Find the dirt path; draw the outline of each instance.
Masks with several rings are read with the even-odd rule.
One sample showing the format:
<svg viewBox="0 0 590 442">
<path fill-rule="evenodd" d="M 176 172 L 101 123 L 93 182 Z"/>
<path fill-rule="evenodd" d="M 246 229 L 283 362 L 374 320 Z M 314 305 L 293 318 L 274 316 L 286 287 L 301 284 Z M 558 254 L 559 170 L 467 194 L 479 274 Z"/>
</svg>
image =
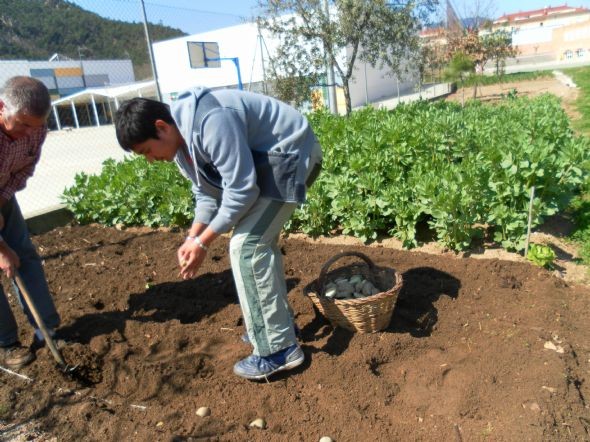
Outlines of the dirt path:
<svg viewBox="0 0 590 442">
<path fill-rule="evenodd" d="M 38 360 L 21 372 L 35 380 L 32 384 L 0 373 L 0 402 L 7 427 L 34 421 L 40 433 L 66 441 L 83 440 L 110 441 L 130 440 L 313 441 L 327 435 L 337 441 L 374 440 L 587 440 L 590 436 L 590 389 L 587 380 L 590 369 L 589 288 L 568 284 L 548 272 L 525 263 L 428 254 L 384 248 L 314 243 L 291 238 L 282 241 L 290 297 L 302 335 L 301 344 L 308 362 L 288 376 L 279 376 L 270 383 L 253 383 L 234 377 L 231 365 L 251 349 L 238 338 L 243 331 L 227 254 L 227 238 L 221 238 L 211 249 L 200 276 L 192 281 L 179 281 L 173 258 L 183 234 L 148 230 L 126 231 L 90 226 L 62 228 L 34 238 L 44 259 L 50 285 L 63 320 L 64 331 L 75 341 L 64 353 L 68 361 L 80 363 L 86 384 L 60 377 L 47 350 L 38 351 Z M 379 265 L 395 267 L 405 279 L 390 325 L 384 332 L 364 335 L 331 328 L 302 293 L 305 286 L 315 280 L 324 261 L 342 251 L 363 251 Z M 263 431 L 247 426 L 256 418 L 264 418 L 269 426 Z M 203 419 L 194 413 L 201 406 L 211 407 L 212 415 Z M 24 343 L 31 340 L 30 328 L 22 327 Z"/>
</svg>

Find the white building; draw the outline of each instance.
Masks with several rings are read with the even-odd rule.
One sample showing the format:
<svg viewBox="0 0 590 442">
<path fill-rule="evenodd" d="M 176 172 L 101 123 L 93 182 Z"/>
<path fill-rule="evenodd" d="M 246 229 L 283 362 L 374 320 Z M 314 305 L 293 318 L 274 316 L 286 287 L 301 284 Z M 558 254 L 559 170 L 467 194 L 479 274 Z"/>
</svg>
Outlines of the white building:
<svg viewBox="0 0 590 442">
<path fill-rule="evenodd" d="M 549 6 L 541 9 L 505 14 L 493 22 L 493 30 L 502 29 L 511 33 L 513 46 L 518 47 L 519 52 L 518 61 L 525 63 L 559 61 L 568 62 L 586 59 L 590 50 L 590 9 L 582 7 L 563 5 L 555 7 Z"/>
<path fill-rule="evenodd" d="M 264 32 L 261 37 L 255 23 L 245 23 L 239 25 L 154 43 L 153 50 L 160 89 L 164 101 L 170 102 L 179 91 L 198 85 L 214 88 L 238 87 L 238 72 L 235 60 L 239 63 L 241 80 L 245 90 L 262 91 L 262 85 L 265 79 L 264 61 L 268 67 L 269 53 L 273 54 L 279 43 Z M 357 60 L 350 87 L 352 107 L 362 106 L 367 103 L 395 96 L 399 93 L 413 93 L 417 82 L 412 78 L 400 81 L 388 75 L 385 70 L 379 70 Z M 213 66 L 216 62 L 220 67 L 192 68 L 189 56 L 189 45 L 191 43 L 218 43 L 218 54 L 214 49 L 209 51 L 206 57 L 223 60 L 210 62 Z M 339 109 L 345 108 L 341 89 L 338 94 Z M 211 49 L 215 45 L 207 45 Z M 322 95 L 327 98 L 327 92 Z"/>
</svg>

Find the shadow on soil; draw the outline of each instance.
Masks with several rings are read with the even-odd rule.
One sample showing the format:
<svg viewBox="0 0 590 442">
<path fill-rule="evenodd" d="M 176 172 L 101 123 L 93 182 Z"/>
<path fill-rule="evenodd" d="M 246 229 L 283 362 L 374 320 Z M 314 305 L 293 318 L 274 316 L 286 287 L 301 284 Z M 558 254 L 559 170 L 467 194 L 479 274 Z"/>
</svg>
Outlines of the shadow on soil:
<svg viewBox="0 0 590 442">
<path fill-rule="evenodd" d="M 461 285 L 460 281 L 451 275 L 431 267 L 420 267 L 406 271 L 403 275 L 404 283 L 395 306 L 390 324 L 386 331 L 397 333 L 409 333 L 415 337 L 426 337 L 431 335 L 433 328 L 438 320 L 438 311 L 434 303 L 442 296 L 447 296 L 453 299 L 457 299 Z"/>
<path fill-rule="evenodd" d="M 406 271 L 403 275 L 404 282 L 394 309 L 390 325 L 383 331 L 393 333 L 408 333 L 415 337 L 427 337 L 431 335 L 432 331 L 438 320 L 438 311 L 434 304 L 442 296 L 447 296 L 453 299 L 457 299 L 461 285 L 460 281 L 451 275 L 431 267 L 419 267 Z M 302 342 L 309 342 L 318 340 L 328 336 L 327 342 L 322 348 L 318 349 L 307 347 L 308 352 L 325 352 L 334 356 L 342 354 L 348 347 L 354 332 L 338 327 L 333 329 L 327 320 L 317 309 L 314 304 L 315 318 L 302 329 Z"/>
<path fill-rule="evenodd" d="M 193 280 L 159 284 L 148 287 L 145 292 L 131 294 L 128 303 L 128 308 L 123 311 L 100 311 L 105 307 L 100 302 L 94 305 L 98 312 L 86 314 L 78 318 L 72 323 L 60 329 L 64 336 L 71 337 L 77 342 L 87 345 L 93 337 L 109 334 L 117 330 L 121 337 L 125 338 L 126 321 L 151 322 L 161 323 L 176 319 L 184 324 L 195 323 L 221 310 L 228 305 L 237 303 L 238 299 L 231 270 L 226 270 L 219 273 L 207 273 Z M 300 281 L 296 278 L 291 278 L 287 280 L 287 288 L 295 287 Z"/>
</svg>

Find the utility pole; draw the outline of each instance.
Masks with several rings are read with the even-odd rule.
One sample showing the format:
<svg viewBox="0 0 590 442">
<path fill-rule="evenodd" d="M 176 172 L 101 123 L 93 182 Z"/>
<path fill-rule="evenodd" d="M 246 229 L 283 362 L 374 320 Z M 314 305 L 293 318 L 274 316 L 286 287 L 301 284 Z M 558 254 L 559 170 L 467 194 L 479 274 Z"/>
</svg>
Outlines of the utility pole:
<svg viewBox="0 0 590 442">
<path fill-rule="evenodd" d="M 158 101 L 162 101 L 158 78 L 157 73 L 156 66 L 153 54 L 152 46 L 148 26 L 146 13 L 145 9 L 144 0 L 140 0 L 142 10 L 144 29 L 149 55 L 155 83 L 156 87 L 156 93 Z"/>
<path fill-rule="evenodd" d="M 327 76 L 329 103 L 330 111 L 335 114 L 338 113 L 337 107 L 337 103 L 335 85 L 335 81 L 334 68 L 330 56 L 327 56 Z M 330 19 L 329 3 L 328 0 L 324 0 L 324 6 L 326 15 L 329 23 Z"/>
<path fill-rule="evenodd" d="M 266 75 L 265 69 L 265 65 L 263 49 L 263 39 L 260 28 L 257 24 L 258 32 L 258 36 L 261 58 L 261 63 L 263 78 L 263 90 L 264 94 L 267 94 Z"/>
</svg>

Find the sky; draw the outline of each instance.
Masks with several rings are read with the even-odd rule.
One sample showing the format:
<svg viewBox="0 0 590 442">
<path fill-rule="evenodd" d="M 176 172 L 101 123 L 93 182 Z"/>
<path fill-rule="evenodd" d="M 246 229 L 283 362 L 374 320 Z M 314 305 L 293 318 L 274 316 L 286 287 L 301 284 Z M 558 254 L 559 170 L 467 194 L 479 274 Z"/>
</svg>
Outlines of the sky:
<svg viewBox="0 0 590 442">
<path fill-rule="evenodd" d="M 162 24 L 177 28 L 189 34 L 198 33 L 242 23 L 246 19 L 256 14 L 256 0 L 217 0 L 213 1 L 193 0 L 144 0 L 146 14 L 149 22 Z M 572 6 L 585 7 L 590 8 L 590 0 L 471 0 L 451 0 L 460 17 L 466 17 L 473 9 L 473 5 L 478 3 L 485 6 L 481 9 L 490 9 L 490 13 L 497 18 L 505 13 L 509 13 L 542 8 L 546 6 L 559 6 L 565 4 Z M 108 18 L 131 22 L 142 22 L 141 4 L 140 0 L 69 0 L 83 8 Z M 440 0 L 441 4 L 446 0 Z"/>
</svg>

